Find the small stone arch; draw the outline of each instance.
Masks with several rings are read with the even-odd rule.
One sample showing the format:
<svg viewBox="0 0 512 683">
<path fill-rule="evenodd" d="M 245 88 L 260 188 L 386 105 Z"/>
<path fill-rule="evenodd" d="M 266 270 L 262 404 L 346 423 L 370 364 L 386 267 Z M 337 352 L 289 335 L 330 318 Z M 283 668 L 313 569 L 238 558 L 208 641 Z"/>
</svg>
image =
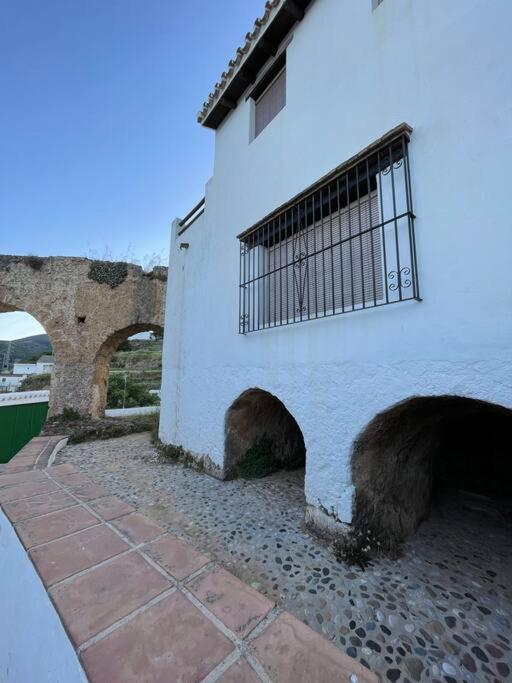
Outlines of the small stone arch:
<svg viewBox="0 0 512 683">
<path fill-rule="evenodd" d="M 136 334 L 149 331 L 163 334 L 163 327 L 153 323 L 137 323 L 116 331 L 109 336 L 101 345 L 96 355 L 94 365 L 93 389 L 92 416 L 99 418 L 104 416 L 105 412 L 107 397 L 109 372 L 109 368 L 112 357 L 114 353 L 121 343 L 130 337 Z"/>
<path fill-rule="evenodd" d="M 275 469 L 297 469 L 305 466 L 306 449 L 302 432 L 297 422 L 281 400 L 269 392 L 259 388 L 250 388 L 241 393 L 227 410 L 225 418 L 225 439 L 224 472 L 226 478 L 238 477 L 240 465 L 250 449 L 263 440 L 267 441 L 277 465 Z"/>
<path fill-rule="evenodd" d="M 510 453 L 510 435 L 512 431 L 512 410 L 486 401 L 454 395 L 410 397 L 376 415 L 355 440 L 351 462 L 353 483 L 355 488 L 352 523 L 354 530 L 371 535 L 392 547 L 414 532 L 420 523 L 429 515 L 432 502 L 444 489 L 466 489 L 488 496 L 508 496 L 512 482 L 512 457 Z"/>
</svg>

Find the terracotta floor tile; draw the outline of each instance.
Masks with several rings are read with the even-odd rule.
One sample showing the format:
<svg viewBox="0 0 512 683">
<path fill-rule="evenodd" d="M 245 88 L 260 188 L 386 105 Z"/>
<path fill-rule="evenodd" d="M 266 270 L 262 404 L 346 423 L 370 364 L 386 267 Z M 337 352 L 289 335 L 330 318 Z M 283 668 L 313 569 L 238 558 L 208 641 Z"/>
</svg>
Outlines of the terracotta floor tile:
<svg viewBox="0 0 512 683">
<path fill-rule="evenodd" d="M 68 486 L 63 483 L 62 485 L 74 495 L 84 502 L 109 495 L 110 491 L 99 485 L 92 482 L 90 483 L 79 484 Z"/>
<path fill-rule="evenodd" d="M 28 470 L 26 471 L 9 474 L 4 474 L 0 476 L 0 489 L 4 489 L 11 486 L 23 483 L 32 483 L 47 482 L 49 481 L 44 472 L 37 470 Z"/>
<path fill-rule="evenodd" d="M 78 646 L 90 638 L 149 601 L 173 585 L 150 565 L 137 553 L 130 553 L 50 590 L 50 594 L 59 612 L 74 643 Z"/>
<path fill-rule="evenodd" d="M 257 657 L 271 679 L 284 683 L 333 683 L 333 681 L 349 681 L 354 673 L 359 683 L 377 683 L 377 677 L 355 660 L 341 652 L 324 638 L 286 612 L 281 615 L 259 636 L 253 642 Z"/>
<path fill-rule="evenodd" d="M 172 576 L 181 581 L 191 574 L 198 570 L 209 562 L 209 558 L 203 555 L 190 545 L 170 533 L 147 545 L 143 550 L 149 555 L 159 564 L 169 572 Z"/>
<path fill-rule="evenodd" d="M 177 592 L 155 605 L 86 650 L 82 655 L 82 660 L 91 683 L 195 683 L 201 680 L 233 650 L 233 644 L 193 605 L 181 593 Z"/>
<path fill-rule="evenodd" d="M 113 495 L 100 498 L 94 500 L 89 503 L 90 507 L 104 519 L 108 521 L 130 513 L 135 510 L 129 505 L 116 496 Z"/>
<path fill-rule="evenodd" d="M 218 683 L 261 683 L 261 679 L 242 656 L 218 679 Z"/>
<path fill-rule="evenodd" d="M 21 462 L 30 461 L 35 462 L 41 451 L 41 448 L 37 447 L 38 448 L 29 448 L 23 449 L 12 459 L 17 462 Z"/>
<path fill-rule="evenodd" d="M 62 491 L 56 491 L 52 493 L 39 495 L 4 504 L 3 507 L 5 513 L 11 521 L 13 523 L 66 508 L 76 505 L 76 501 L 71 497 Z"/>
<path fill-rule="evenodd" d="M 48 480 L 46 481 L 28 483 L 24 483 L 11 486 L 4 489 L 0 490 L 0 502 L 4 503 L 41 494 L 48 493 L 58 490 L 58 486 L 53 482 Z"/>
<path fill-rule="evenodd" d="M 48 586 L 116 555 L 130 548 L 117 534 L 107 527 L 103 525 L 90 528 L 76 534 L 38 547 L 30 551 L 30 555 L 44 582 Z"/>
<path fill-rule="evenodd" d="M 164 533 L 164 530 L 146 516 L 139 513 L 134 513 L 118 518 L 111 523 L 122 532 L 135 544 L 143 543 L 151 540 Z"/>
<path fill-rule="evenodd" d="M 69 473 L 64 472 L 59 473 L 59 472 L 54 473 L 50 472 L 51 477 L 56 481 L 57 481 L 64 486 L 68 487 L 72 487 L 92 483 L 91 479 L 88 476 L 81 472 Z"/>
<path fill-rule="evenodd" d="M 73 474 L 79 472 L 71 463 L 64 463 L 59 465 L 54 465 L 48 468 L 48 474 L 53 477 L 55 475 L 60 475 Z"/>
<path fill-rule="evenodd" d="M 30 471 L 34 471 L 32 466 L 18 466 L 12 461 L 3 466 L 2 473 L 8 474 L 15 473 Z"/>
<path fill-rule="evenodd" d="M 82 530 L 99 523 L 98 519 L 88 511 L 81 507 L 73 507 L 61 510 L 20 522 L 15 525 L 16 530 L 24 545 L 27 549 L 33 546 L 42 544 L 62 537 L 75 532 Z"/>
<path fill-rule="evenodd" d="M 232 631 L 242 638 L 248 635 L 267 614 L 273 608 L 274 604 L 264 596 L 223 569 L 216 567 L 215 569 L 193 580 L 188 587 L 195 596 Z"/>
<path fill-rule="evenodd" d="M 33 467 L 37 459 L 37 454 L 32 455 L 19 455 L 10 462 L 16 463 L 16 466 L 31 466 Z"/>
</svg>

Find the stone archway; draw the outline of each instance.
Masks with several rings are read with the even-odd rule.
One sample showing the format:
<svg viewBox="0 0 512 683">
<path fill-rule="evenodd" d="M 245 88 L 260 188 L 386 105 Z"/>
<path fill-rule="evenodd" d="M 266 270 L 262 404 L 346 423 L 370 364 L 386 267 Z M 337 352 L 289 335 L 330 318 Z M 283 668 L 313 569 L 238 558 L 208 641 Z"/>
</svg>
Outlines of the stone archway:
<svg viewBox="0 0 512 683">
<path fill-rule="evenodd" d="M 462 491 L 493 498 L 509 497 L 512 480 L 512 459 L 510 455 L 510 435 L 512 431 L 512 410 L 499 405 L 460 396 L 442 395 L 409 398 L 376 415 L 355 441 L 352 456 L 352 477 L 355 490 L 352 525 L 356 531 L 376 538 L 385 545 L 393 546 L 415 531 L 421 521 L 429 515 L 433 497 L 438 505 L 443 491 Z"/>
<path fill-rule="evenodd" d="M 306 452 L 303 435 L 295 419 L 280 400 L 272 394 L 259 388 L 252 388 L 243 392 L 230 406 L 225 417 L 225 445 L 224 468 L 225 477 L 230 478 L 238 476 L 241 464 L 251 451 L 261 445 L 264 450 L 268 450 L 268 456 L 275 461 L 274 469 L 297 469 L 305 466 Z"/>
<path fill-rule="evenodd" d="M 142 328 L 161 330 L 164 323 L 167 268 L 156 267 L 150 272 L 144 272 L 140 266 L 119 262 L 94 261 L 89 259 L 68 257 L 31 257 L 0 255 L 0 312 L 20 310 L 29 313 L 41 323 L 50 337 L 54 350 L 55 366 L 50 395 L 49 416 L 59 415 L 66 408 L 71 408 L 83 415 L 101 415 L 101 394 L 95 386 L 98 359 L 105 355 L 119 333 L 126 334 L 126 330 Z"/>
<path fill-rule="evenodd" d="M 143 332 L 150 331 L 159 333 L 163 332 L 163 326 L 150 323 L 137 323 L 112 333 L 103 343 L 96 354 L 93 384 L 93 402 L 91 412 L 93 417 L 100 417 L 104 416 L 107 397 L 110 362 L 114 353 L 121 343 L 133 335 Z"/>
</svg>

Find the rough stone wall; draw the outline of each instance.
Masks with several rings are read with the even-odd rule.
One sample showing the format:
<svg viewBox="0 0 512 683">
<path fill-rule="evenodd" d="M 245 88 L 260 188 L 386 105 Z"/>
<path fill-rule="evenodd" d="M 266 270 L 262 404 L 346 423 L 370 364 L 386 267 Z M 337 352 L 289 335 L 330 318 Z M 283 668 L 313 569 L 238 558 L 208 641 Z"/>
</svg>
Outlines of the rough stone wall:
<svg viewBox="0 0 512 683">
<path fill-rule="evenodd" d="M 244 392 L 235 400 L 226 413 L 225 428 L 225 444 L 224 473 L 226 478 L 238 476 L 238 466 L 249 448 L 255 445 L 259 439 L 266 438 L 270 440 L 272 447 L 273 455 L 283 469 L 292 469 L 304 466 L 306 455 L 303 437 L 297 422 L 278 398 L 257 388 L 253 388 Z"/>
<path fill-rule="evenodd" d="M 113 262 L 98 262 L 83 258 L 61 257 L 46 258 L 0 255 L 0 312 L 19 310 L 29 313 L 43 325 L 52 343 L 55 359 L 55 370 L 51 386 L 49 415 L 59 415 L 65 407 L 72 408 L 85 415 L 100 416 L 104 413 L 110 358 L 120 342 L 132 334 L 144 330 L 163 330 L 167 268 L 157 267 L 147 274 L 140 266 Z"/>
</svg>

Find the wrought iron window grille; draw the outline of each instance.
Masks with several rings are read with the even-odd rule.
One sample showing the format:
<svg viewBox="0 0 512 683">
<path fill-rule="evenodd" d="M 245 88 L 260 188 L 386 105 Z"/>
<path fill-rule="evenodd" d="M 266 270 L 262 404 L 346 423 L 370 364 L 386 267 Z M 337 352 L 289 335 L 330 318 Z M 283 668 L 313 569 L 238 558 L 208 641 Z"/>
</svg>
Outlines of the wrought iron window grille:
<svg viewBox="0 0 512 683">
<path fill-rule="evenodd" d="M 408 146 L 410 128 L 381 144 L 329 176 L 324 183 L 305 193 L 240 236 L 239 330 L 241 334 L 414 299 L 420 300 L 417 265 Z"/>
</svg>

